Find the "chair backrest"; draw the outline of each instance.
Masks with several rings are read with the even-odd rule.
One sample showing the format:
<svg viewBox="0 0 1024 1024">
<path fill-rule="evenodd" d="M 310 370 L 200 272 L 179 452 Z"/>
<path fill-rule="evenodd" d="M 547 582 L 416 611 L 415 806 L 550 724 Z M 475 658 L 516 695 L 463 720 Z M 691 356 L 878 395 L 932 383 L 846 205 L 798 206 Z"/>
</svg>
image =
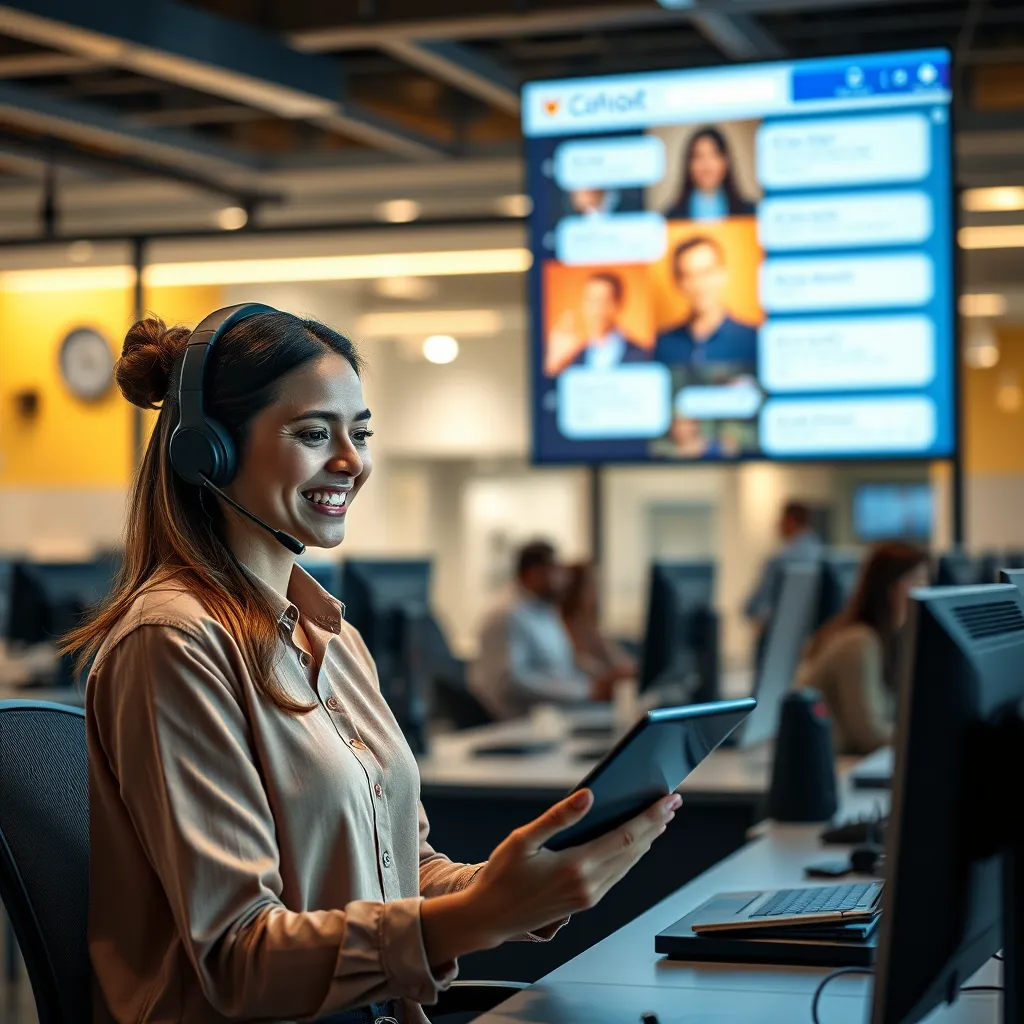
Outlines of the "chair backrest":
<svg viewBox="0 0 1024 1024">
<path fill-rule="evenodd" d="M 87 1024 L 91 1019 L 91 978 L 87 939 L 89 872 L 89 810 L 85 716 L 83 710 L 59 704 L 27 701 L 0 701 L 0 897 L 9 916 L 31 980 L 40 1024 Z"/>
</svg>

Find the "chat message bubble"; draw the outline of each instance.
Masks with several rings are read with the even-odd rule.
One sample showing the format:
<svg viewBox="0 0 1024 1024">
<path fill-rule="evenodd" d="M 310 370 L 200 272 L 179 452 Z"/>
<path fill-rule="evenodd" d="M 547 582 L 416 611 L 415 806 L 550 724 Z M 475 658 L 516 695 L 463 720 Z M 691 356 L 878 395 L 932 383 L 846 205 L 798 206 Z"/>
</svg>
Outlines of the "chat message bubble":
<svg viewBox="0 0 1024 1024">
<path fill-rule="evenodd" d="M 935 351 L 934 326 L 929 318 L 919 315 L 896 315 L 883 317 L 831 318 L 770 321 L 759 330 L 759 376 L 766 389 L 772 392 L 833 390 L 846 391 L 881 388 L 927 386 L 935 377 Z"/>
<path fill-rule="evenodd" d="M 779 457 L 822 456 L 832 454 L 904 454 L 925 452 L 934 445 L 936 434 L 936 415 L 933 400 L 923 396 L 893 398 L 817 399 L 772 399 L 766 403 L 760 422 L 760 444 L 767 455 Z"/>
<path fill-rule="evenodd" d="M 756 143 L 757 177 L 766 190 L 777 190 L 891 182 L 919 181 L 929 173 L 931 165 L 930 132 L 928 122 L 924 115 L 904 113 L 844 119 L 830 118 L 766 124 L 758 131 Z"/>
<path fill-rule="evenodd" d="M 933 230 L 932 202 L 924 192 L 914 190 L 867 193 L 839 193 L 821 196 L 779 197 L 763 200 L 758 209 L 758 233 L 762 247 L 768 251 L 820 249 L 907 244 L 918 244 L 929 238 Z"/>
<path fill-rule="evenodd" d="M 921 253 L 824 258 L 770 258 L 759 268 L 761 305 L 770 312 L 798 312 L 814 310 L 859 309 L 922 306 L 932 299 L 934 292 L 934 270 L 931 258 Z"/>
<path fill-rule="evenodd" d="M 676 396 L 674 406 L 676 413 L 683 417 L 694 419 L 752 419 L 762 404 L 763 394 L 754 380 L 740 380 L 733 384 L 721 385 L 693 385 L 682 388 Z"/>
<path fill-rule="evenodd" d="M 647 186 L 661 180 L 665 172 L 665 145 L 660 137 L 650 135 L 567 142 L 557 146 L 554 157 L 554 176 L 557 183 L 564 190 Z"/>
<path fill-rule="evenodd" d="M 629 365 L 607 370 L 571 367 L 561 374 L 557 382 L 558 399 L 557 420 L 560 433 L 572 440 L 585 440 L 659 437 L 667 431 L 671 418 L 671 374 L 661 363 Z"/>
<path fill-rule="evenodd" d="M 556 255 L 559 262 L 569 265 L 622 264 L 655 262 L 664 255 L 667 245 L 667 229 L 665 219 L 656 212 L 645 211 L 607 216 L 568 217 L 561 220 L 556 228 Z"/>
</svg>

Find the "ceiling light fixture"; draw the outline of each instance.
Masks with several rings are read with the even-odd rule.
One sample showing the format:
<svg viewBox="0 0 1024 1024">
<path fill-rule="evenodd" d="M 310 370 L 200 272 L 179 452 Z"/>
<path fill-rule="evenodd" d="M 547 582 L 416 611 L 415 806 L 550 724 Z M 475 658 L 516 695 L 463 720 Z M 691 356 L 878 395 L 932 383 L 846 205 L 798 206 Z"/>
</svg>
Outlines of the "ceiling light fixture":
<svg viewBox="0 0 1024 1024">
<path fill-rule="evenodd" d="M 960 315 L 964 317 L 997 317 L 1003 315 L 1007 308 L 1007 297 L 998 293 L 965 293 L 960 296 L 958 307 Z"/>
<path fill-rule="evenodd" d="M 511 194 L 499 198 L 496 203 L 497 209 L 502 215 L 513 218 L 524 218 L 530 215 L 533 209 L 533 202 L 531 196 L 524 194 Z"/>
<path fill-rule="evenodd" d="M 379 219 L 391 223 L 406 223 L 414 221 L 419 217 L 421 208 L 419 203 L 410 199 L 396 199 L 378 204 L 377 211 Z"/>
<path fill-rule="evenodd" d="M 960 247 L 964 249 L 995 249 L 1024 247 L 1024 224 L 1010 224 L 1006 225 L 982 225 L 969 226 L 959 229 L 957 236 Z"/>
<path fill-rule="evenodd" d="M 335 256 L 264 258 L 158 263 L 145 267 L 143 278 L 147 286 L 179 287 L 184 286 L 355 280 L 374 280 L 381 277 L 432 277 L 523 273 L 532 265 L 532 255 L 528 249 L 516 247 L 499 249 L 456 250 Z M 55 292 L 83 289 L 131 287 L 134 282 L 134 269 L 126 265 L 113 266 L 0 271 L 0 290 L 11 292 Z"/>
<path fill-rule="evenodd" d="M 1024 188 L 1017 186 L 1004 186 L 968 189 L 963 192 L 961 201 L 963 209 L 970 212 L 991 212 L 1024 210 Z"/>
<path fill-rule="evenodd" d="M 459 353 L 459 344 L 453 337 L 445 335 L 433 335 L 426 338 L 423 343 L 423 354 L 425 359 L 432 363 L 439 364 L 448 364 L 455 360 Z"/>
<path fill-rule="evenodd" d="M 500 311 L 495 309 L 452 309 L 448 310 L 424 310 L 368 313 L 359 317 L 356 323 L 356 334 L 360 337 L 394 337 L 454 334 L 462 336 L 492 336 L 503 328 L 503 319 Z"/>
<path fill-rule="evenodd" d="M 242 228 L 247 224 L 249 217 L 248 213 L 243 207 L 237 206 L 231 206 L 220 209 L 216 216 L 217 225 L 222 229 L 228 231 L 238 230 Z"/>
</svg>

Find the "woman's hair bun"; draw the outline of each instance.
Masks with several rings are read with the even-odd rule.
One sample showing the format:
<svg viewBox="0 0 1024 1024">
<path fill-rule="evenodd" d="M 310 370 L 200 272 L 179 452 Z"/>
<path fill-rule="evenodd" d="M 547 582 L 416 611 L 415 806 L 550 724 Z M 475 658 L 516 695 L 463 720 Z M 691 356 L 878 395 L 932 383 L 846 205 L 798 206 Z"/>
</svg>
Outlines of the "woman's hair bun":
<svg viewBox="0 0 1024 1024">
<path fill-rule="evenodd" d="M 167 327 L 161 319 L 151 317 L 135 322 L 127 333 L 115 371 L 117 384 L 124 397 L 134 405 L 143 408 L 157 408 L 166 397 L 175 363 L 181 357 L 191 333 L 187 327 Z"/>
</svg>

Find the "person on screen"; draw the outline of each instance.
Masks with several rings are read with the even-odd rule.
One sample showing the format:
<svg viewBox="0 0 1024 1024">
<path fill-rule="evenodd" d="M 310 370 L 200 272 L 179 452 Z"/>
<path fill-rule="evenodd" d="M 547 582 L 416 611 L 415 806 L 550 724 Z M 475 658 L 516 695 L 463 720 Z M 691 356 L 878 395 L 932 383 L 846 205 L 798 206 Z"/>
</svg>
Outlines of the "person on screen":
<svg viewBox="0 0 1024 1024">
<path fill-rule="evenodd" d="M 626 676 L 618 669 L 591 676 L 577 661 L 572 640 L 559 612 L 566 585 L 565 571 L 552 545 L 541 540 L 525 545 L 517 555 L 515 584 L 509 597 L 489 615 L 482 629 L 478 657 L 469 669 L 469 687 L 476 697 L 497 720 L 520 718 L 536 705 L 547 703 L 570 704 L 592 700 L 609 700 L 614 682 Z"/>
<path fill-rule="evenodd" d="M 649 353 L 626 335 L 619 323 L 625 298 L 624 284 L 620 276 L 611 272 L 598 272 L 589 277 L 582 287 L 580 309 L 585 343 L 570 365 L 599 369 L 611 369 L 621 364 L 647 361 L 650 357 Z"/>
<path fill-rule="evenodd" d="M 925 552 L 904 542 L 892 541 L 877 545 L 865 562 L 855 592 L 844 610 L 818 630 L 808 645 L 797 674 L 796 687 L 815 689 L 823 695 L 832 716 L 837 755 L 866 755 L 892 742 L 895 719 L 897 666 L 902 630 L 907 618 L 909 590 L 927 583 Z"/>
<path fill-rule="evenodd" d="M 569 207 L 575 215 L 582 216 L 613 213 L 618 204 L 618 192 L 593 188 L 573 189 L 568 194 Z"/>
<path fill-rule="evenodd" d="M 678 198 L 665 214 L 667 219 L 686 219 L 704 221 L 713 221 L 732 216 L 748 216 L 754 213 L 755 205 L 741 195 L 735 183 L 731 155 L 725 137 L 718 129 L 709 126 L 698 130 L 690 139 L 685 151 L 683 170 L 683 184 Z"/>
<path fill-rule="evenodd" d="M 669 365 L 704 365 L 727 362 L 754 368 L 756 364 L 757 332 L 755 327 L 730 316 L 726 301 L 729 273 L 722 247 L 712 237 L 698 236 L 678 244 L 672 255 L 672 271 L 676 289 L 689 302 L 690 314 L 687 320 L 658 335 L 654 359 Z"/>
</svg>

